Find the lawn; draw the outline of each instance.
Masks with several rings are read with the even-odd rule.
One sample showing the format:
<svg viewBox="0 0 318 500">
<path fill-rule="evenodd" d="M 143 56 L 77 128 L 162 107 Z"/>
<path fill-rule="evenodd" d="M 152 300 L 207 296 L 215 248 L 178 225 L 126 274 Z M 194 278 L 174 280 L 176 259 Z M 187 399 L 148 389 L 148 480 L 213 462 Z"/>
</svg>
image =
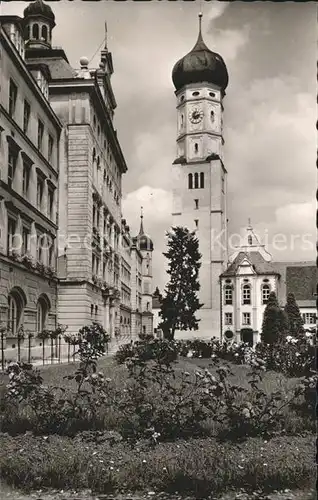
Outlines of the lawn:
<svg viewBox="0 0 318 500">
<path fill-rule="evenodd" d="M 254 493 L 258 491 L 258 498 L 262 498 L 260 491 L 269 492 L 284 489 L 303 488 L 303 492 L 313 487 L 314 467 L 314 439 L 312 434 L 304 431 L 308 423 L 294 411 L 287 407 L 284 414 L 285 424 L 284 435 L 276 435 L 268 439 L 261 436 L 247 438 L 241 442 L 221 441 L 214 435 L 215 425 L 208 420 L 205 425 L 206 435 L 196 437 L 168 439 L 155 443 L 143 438 L 130 442 L 122 438 L 118 427 L 121 416 L 119 410 L 103 412 L 103 424 L 99 431 L 81 430 L 73 437 L 53 434 L 37 435 L 31 432 L 0 433 L 0 469 L 2 479 L 9 485 L 27 490 L 50 489 L 77 490 L 90 490 L 101 493 L 136 492 L 154 492 L 156 499 L 160 492 L 171 495 L 177 492 L 192 498 L 216 498 L 228 491 L 243 489 Z M 75 381 L 64 378 L 74 373 L 79 364 L 43 366 L 40 370 L 44 386 L 62 386 L 67 390 L 76 388 Z M 113 358 L 105 357 L 98 361 L 97 370 L 110 379 L 113 386 L 119 392 L 125 390 L 128 380 L 128 371 L 125 365 L 118 365 Z M 265 372 L 261 387 L 267 395 L 279 390 L 288 395 L 299 381 L 274 372 Z M 216 367 L 211 366 L 211 360 L 198 358 L 181 358 L 173 365 L 177 383 L 185 371 L 194 377 L 197 370 L 208 368 L 212 375 L 216 375 Z M 242 365 L 230 365 L 229 382 L 249 389 L 248 376 L 249 367 Z M 1 375 L 2 393 L 8 380 L 7 376 Z M 21 426 L 29 418 L 27 413 L 20 414 Z"/>
</svg>

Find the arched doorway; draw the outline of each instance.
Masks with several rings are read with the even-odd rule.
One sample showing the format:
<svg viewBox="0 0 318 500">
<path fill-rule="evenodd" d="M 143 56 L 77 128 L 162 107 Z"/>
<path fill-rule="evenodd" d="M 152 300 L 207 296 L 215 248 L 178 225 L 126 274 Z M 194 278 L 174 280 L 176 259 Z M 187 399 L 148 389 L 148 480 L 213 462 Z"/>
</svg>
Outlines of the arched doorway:
<svg viewBox="0 0 318 500">
<path fill-rule="evenodd" d="M 7 321 L 8 337 L 14 338 L 18 336 L 18 330 L 23 326 L 24 314 L 24 309 L 26 302 L 26 298 L 24 294 L 21 290 L 17 288 L 13 288 L 10 292 L 8 296 L 8 310 Z"/>
<path fill-rule="evenodd" d="M 241 332 L 241 341 L 248 344 L 252 347 L 253 345 L 253 329 L 251 328 L 242 328 L 240 334 Z"/>
</svg>

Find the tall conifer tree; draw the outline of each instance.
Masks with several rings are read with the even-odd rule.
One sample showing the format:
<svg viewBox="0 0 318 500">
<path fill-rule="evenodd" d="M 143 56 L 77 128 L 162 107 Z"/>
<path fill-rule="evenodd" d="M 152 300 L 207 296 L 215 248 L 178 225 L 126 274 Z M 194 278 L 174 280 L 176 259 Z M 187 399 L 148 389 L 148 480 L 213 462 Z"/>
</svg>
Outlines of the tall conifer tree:
<svg viewBox="0 0 318 500">
<path fill-rule="evenodd" d="M 305 333 L 303 326 L 303 322 L 298 305 L 296 301 L 293 293 L 289 293 L 287 297 L 287 302 L 285 306 L 285 313 L 287 314 L 289 323 L 289 331 L 292 336 L 296 338 L 303 338 Z"/>
<path fill-rule="evenodd" d="M 261 340 L 266 344 L 273 345 L 280 342 L 283 342 L 286 337 L 288 333 L 289 327 L 288 322 L 288 318 L 284 311 L 280 308 L 275 292 L 271 292 L 265 309 L 264 313 L 261 336 Z"/>
<path fill-rule="evenodd" d="M 168 235 L 168 251 L 163 254 L 169 260 L 167 273 L 171 278 L 166 286 L 159 315 L 163 318 L 159 326 L 163 331 L 165 338 L 174 339 L 175 330 L 197 330 L 199 321 L 195 316 L 195 312 L 201 308 L 203 304 L 200 304 L 197 294 L 200 288 L 198 277 L 199 271 L 201 264 L 201 255 L 199 251 L 199 242 L 194 233 L 183 227 L 174 227 Z"/>
</svg>

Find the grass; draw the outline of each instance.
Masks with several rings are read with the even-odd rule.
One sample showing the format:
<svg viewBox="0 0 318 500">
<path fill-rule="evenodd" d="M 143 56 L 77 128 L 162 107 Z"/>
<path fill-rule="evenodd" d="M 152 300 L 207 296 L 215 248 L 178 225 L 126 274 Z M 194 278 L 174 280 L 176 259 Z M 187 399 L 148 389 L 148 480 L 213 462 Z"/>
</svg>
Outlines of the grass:
<svg viewBox="0 0 318 500">
<path fill-rule="evenodd" d="M 286 488 L 296 488 L 312 486 L 314 474 L 314 450 L 312 437 L 275 438 L 266 443 L 259 438 L 250 439 L 240 446 L 227 443 L 222 445 L 213 439 L 202 439 L 160 444 L 152 449 L 141 444 L 132 449 L 126 444 L 121 443 L 111 446 L 107 440 L 93 443 L 87 442 L 79 436 L 74 439 L 56 436 L 37 438 L 28 433 L 14 438 L 7 435 L 0 435 L 0 444 L 2 452 L 0 458 L 0 468 L 2 477 L 8 484 L 26 489 L 46 488 L 83 489 L 89 488 L 96 492 L 129 491 L 145 491 L 150 489 L 160 492 L 181 492 L 194 495 L 198 498 L 206 498 L 212 492 L 216 494 L 230 489 L 243 488 L 253 491 L 260 489 L 267 491 Z"/>
<path fill-rule="evenodd" d="M 147 491 L 181 492 L 205 499 L 211 493 L 221 493 L 238 487 L 253 491 L 260 489 L 267 491 L 288 488 L 311 487 L 314 470 L 314 459 L 313 436 L 300 436 L 304 428 L 304 418 L 286 408 L 285 421 L 285 430 L 296 435 L 275 437 L 267 442 L 260 438 L 250 438 L 240 445 L 232 442 L 221 443 L 212 437 L 213 425 L 207 422 L 207 430 L 210 435 L 204 438 L 164 442 L 152 447 L 147 442 L 140 442 L 133 447 L 127 442 L 112 438 L 116 433 L 111 434 L 108 429 L 116 429 L 118 415 L 105 413 L 101 432 L 80 432 L 73 438 L 55 435 L 35 436 L 30 432 L 13 436 L 0 433 L 0 475 L 8 484 L 26 489 L 47 488 L 74 489 L 78 490 L 88 488 L 99 492 L 126 491 Z M 75 388 L 74 382 L 62 378 L 75 372 L 77 363 L 45 366 L 39 368 L 45 385 Z M 113 358 L 106 357 L 98 361 L 98 370 L 111 379 L 117 388 L 124 388 L 128 373 L 124 365 L 117 365 Z M 262 387 L 269 394 L 279 388 L 288 394 L 298 379 L 288 379 L 279 373 L 265 372 Z M 194 372 L 199 368 L 209 368 L 212 374 L 216 368 L 210 366 L 211 360 L 182 358 L 176 364 L 176 373 L 183 371 Z M 247 366 L 231 365 L 233 374 L 229 377 L 231 381 L 244 387 L 248 387 Z M 29 416 L 18 414 L 11 417 L 21 429 Z M 9 378 L 2 374 L 0 380 L 3 389 Z M 25 429 L 33 429 L 28 424 Z"/>
</svg>

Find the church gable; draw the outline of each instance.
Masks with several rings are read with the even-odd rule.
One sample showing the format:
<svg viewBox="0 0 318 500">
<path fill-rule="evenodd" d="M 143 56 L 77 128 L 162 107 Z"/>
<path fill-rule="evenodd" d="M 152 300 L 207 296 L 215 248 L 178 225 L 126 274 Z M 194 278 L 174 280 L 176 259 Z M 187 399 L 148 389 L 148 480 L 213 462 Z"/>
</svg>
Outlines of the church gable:
<svg viewBox="0 0 318 500">
<path fill-rule="evenodd" d="M 253 266 L 250 261 L 246 258 L 242 260 L 237 269 L 237 275 L 245 275 L 256 274 L 255 270 Z"/>
</svg>

